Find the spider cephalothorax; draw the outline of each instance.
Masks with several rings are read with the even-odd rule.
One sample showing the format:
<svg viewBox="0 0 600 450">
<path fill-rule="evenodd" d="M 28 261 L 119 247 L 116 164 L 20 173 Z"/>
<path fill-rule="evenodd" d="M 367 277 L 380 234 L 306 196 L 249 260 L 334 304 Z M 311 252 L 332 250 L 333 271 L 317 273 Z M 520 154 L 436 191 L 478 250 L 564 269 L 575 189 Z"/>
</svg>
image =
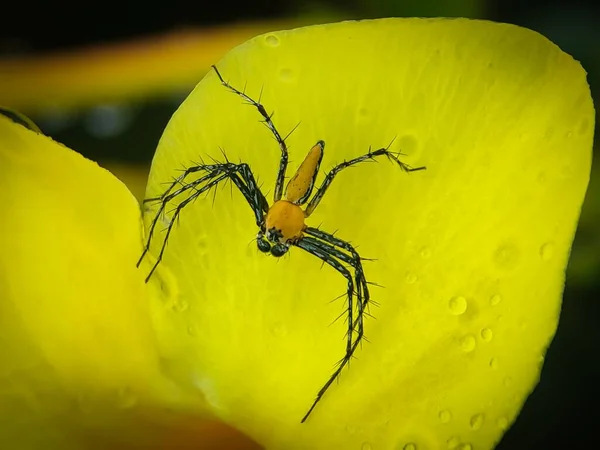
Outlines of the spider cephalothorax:
<svg viewBox="0 0 600 450">
<path fill-rule="evenodd" d="M 288 162 L 288 151 L 285 141 L 278 132 L 264 106 L 225 81 L 215 66 L 212 67 L 222 85 L 256 108 L 278 143 L 281 153 L 274 193 L 274 202 L 270 206 L 256 183 L 253 173 L 245 162 L 237 164 L 229 162 L 197 165 L 188 168 L 174 180 L 162 195 L 144 200 L 161 204 L 150 226 L 146 245 L 138 262 L 138 267 L 148 251 L 159 219 L 170 202 L 183 198 L 176 205 L 155 263 L 146 278 L 147 282 L 162 259 L 172 229 L 184 207 L 222 181 L 229 179 L 238 188 L 253 211 L 258 232 L 256 241 L 259 251 L 280 257 L 287 253 L 291 247 L 298 247 L 315 256 L 335 269 L 347 279 L 347 306 L 346 311 L 348 328 L 345 353 L 333 373 L 317 394 L 316 398 L 300 422 L 306 420 L 327 390 L 351 359 L 364 336 L 363 318 L 370 299 L 369 287 L 365 277 L 360 256 L 351 244 L 317 228 L 307 226 L 305 222 L 316 209 L 336 175 L 345 168 L 383 156 L 394 162 L 405 172 L 422 170 L 426 167 L 412 168 L 399 160 L 399 154 L 390 152 L 387 148 L 381 148 L 338 164 L 327 173 L 321 185 L 313 196 L 313 189 L 324 153 L 325 142 L 320 140 L 311 148 L 304 160 L 286 186 L 284 199 L 283 188 Z M 200 174 L 199 178 L 192 181 L 186 181 L 191 174 Z"/>
</svg>

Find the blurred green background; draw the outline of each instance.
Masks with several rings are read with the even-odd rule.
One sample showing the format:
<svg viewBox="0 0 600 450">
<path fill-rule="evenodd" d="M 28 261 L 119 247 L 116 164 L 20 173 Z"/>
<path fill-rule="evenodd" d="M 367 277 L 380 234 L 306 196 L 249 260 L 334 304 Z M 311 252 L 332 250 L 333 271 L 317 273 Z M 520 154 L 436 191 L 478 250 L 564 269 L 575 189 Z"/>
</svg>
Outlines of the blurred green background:
<svg viewBox="0 0 600 450">
<path fill-rule="evenodd" d="M 600 4 L 594 1 L 494 0 L 267 0 L 215 2 L 172 0 L 155 4 L 138 0 L 109 1 L 75 4 L 64 1 L 12 2 L 0 32 L 0 105 L 17 109 L 32 118 L 45 133 L 108 168 L 126 183 L 139 199 L 143 196 L 145 181 L 154 150 L 167 122 L 180 103 L 213 63 L 234 46 L 257 34 L 271 30 L 349 19 L 413 16 L 430 17 L 445 16 L 478 18 L 513 23 L 539 31 L 581 62 L 587 72 L 594 99 L 600 87 Z M 596 427 L 600 420 L 600 172 L 595 163 L 570 262 L 559 329 L 547 356 L 540 383 L 515 424 L 504 437 L 498 449 L 600 448 Z"/>
</svg>

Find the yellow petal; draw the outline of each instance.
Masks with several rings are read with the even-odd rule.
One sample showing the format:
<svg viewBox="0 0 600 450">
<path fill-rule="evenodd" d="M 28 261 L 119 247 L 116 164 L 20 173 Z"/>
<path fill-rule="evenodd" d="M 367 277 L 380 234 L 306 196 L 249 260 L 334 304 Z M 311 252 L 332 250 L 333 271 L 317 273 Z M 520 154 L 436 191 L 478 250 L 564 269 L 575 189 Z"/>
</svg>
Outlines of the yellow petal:
<svg viewBox="0 0 600 450">
<path fill-rule="evenodd" d="M 133 99 L 168 94 L 179 91 L 188 92 L 201 75 L 205 73 L 213 62 L 234 46 L 255 35 L 287 25 L 283 23 L 266 23 L 239 24 L 203 30 L 185 30 L 135 41 L 82 49 L 74 51 L 35 57 L 23 57 L 0 60 L 0 104 L 32 114 L 60 108 L 72 109 L 91 106 L 103 102 L 121 102 Z M 297 22 L 286 26 L 299 26 Z"/>
<path fill-rule="evenodd" d="M 0 115 L 0 189 L 3 201 L 3 214 L 0 228 L 0 371 L 0 449 L 62 449 L 129 448 L 133 445 L 154 445 L 158 448 L 169 448 L 183 436 L 187 438 L 178 448 L 222 448 L 223 442 L 231 444 L 230 448 L 254 448 L 243 438 L 215 422 L 203 419 L 201 398 L 194 392 L 186 394 L 184 386 L 176 386 L 169 378 L 170 345 L 157 342 L 154 328 L 168 322 L 169 315 L 163 304 L 150 302 L 143 281 L 135 266 L 142 243 L 139 208 L 135 199 L 121 182 L 104 169 L 46 137 Z"/>
<path fill-rule="evenodd" d="M 153 283 L 161 284 L 172 300 L 186 305 L 177 333 L 189 335 L 189 351 L 180 376 L 193 377 L 218 415 L 272 449 L 330 448 L 394 449 L 491 448 L 514 419 L 539 378 L 544 354 L 557 326 L 566 264 L 589 176 L 594 115 L 589 89 L 581 66 L 540 34 L 514 26 L 481 21 L 430 19 L 385 19 L 318 26 L 262 35 L 234 49 L 218 66 L 225 79 L 264 103 L 283 137 L 299 124 L 287 141 L 291 149 L 290 174 L 318 139 L 327 142 L 322 168 L 390 144 L 411 165 L 426 165 L 428 170 L 407 174 L 391 163 L 367 164 L 340 173 L 309 222 L 357 245 L 363 257 L 377 259 L 364 263 L 367 279 L 386 288 L 371 287 L 374 319 L 365 319 L 368 340 L 304 425 L 298 423 L 344 353 L 345 320 L 330 323 L 345 309 L 344 293 L 346 282 L 337 272 L 296 247 L 282 260 L 260 255 L 253 240 L 257 231 L 252 213 L 237 189 L 216 190 L 216 199 L 202 197 L 183 209 Z M 222 159 L 221 146 L 231 160 L 248 162 L 271 199 L 280 151 L 256 110 L 220 85 L 214 72 L 206 76 L 174 116 L 162 138 L 152 168 L 147 197 L 159 195 L 183 165 L 212 158 Z M 160 232 L 151 249 L 155 259 L 165 234 Z M 144 213 L 147 228 L 157 208 Z M 160 230 L 170 222 L 161 217 Z M 177 295 L 169 285 L 177 280 Z"/>
</svg>

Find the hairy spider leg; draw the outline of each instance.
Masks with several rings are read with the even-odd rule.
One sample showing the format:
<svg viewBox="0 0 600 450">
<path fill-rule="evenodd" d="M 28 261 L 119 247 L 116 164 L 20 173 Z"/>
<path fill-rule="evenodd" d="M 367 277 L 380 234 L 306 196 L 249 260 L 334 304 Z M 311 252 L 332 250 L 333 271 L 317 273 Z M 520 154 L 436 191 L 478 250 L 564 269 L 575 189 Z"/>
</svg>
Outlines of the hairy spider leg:
<svg viewBox="0 0 600 450">
<path fill-rule="evenodd" d="M 392 161 L 398 164 L 401 169 L 406 172 L 412 172 L 426 169 L 425 166 L 414 168 L 400 161 L 397 153 L 391 152 L 386 148 L 381 148 L 372 152 L 370 149 L 368 153 L 350 160 L 338 164 L 331 169 L 324 179 L 322 184 L 308 204 L 305 210 L 306 217 L 309 217 L 314 211 L 319 204 L 336 175 L 344 169 L 365 161 L 374 161 L 376 157 L 385 156 Z"/>
<path fill-rule="evenodd" d="M 334 241 L 343 242 L 345 248 L 351 247 L 349 244 L 336 238 L 327 233 L 317 230 L 319 239 L 309 236 L 304 236 L 293 244 L 319 258 L 342 274 L 348 281 L 348 289 L 347 326 L 348 324 L 346 351 L 343 357 L 338 363 L 336 369 L 319 391 L 313 403 L 300 422 L 304 423 L 331 385 L 340 375 L 345 366 L 348 365 L 363 337 L 364 332 L 362 319 L 364 302 L 363 295 L 369 296 L 368 289 L 362 268 L 361 260 L 356 251 L 352 248 L 351 255 L 346 254 L 335 247 Z M 353 321 L 353 297 L 356 293 L 357 320 Z M 348 264 L 356 271 L 354 279 L 346 267 L 342 263 Z M 311 228 L 305 234 L 312 234 L 316 230 Z M 356 339 L 352 338 L 356 332 Z"/>
<path fill-rule="evenodd" d="M 247 102 L 256 108 L 263 118 L 264 122 L 274 136 L 280 148 L 281 152 L 280 163 L 277 175 L 274 193 L 274 201 L 276 202 L 282 199 L 284 182 L 288 163 L 288 149 L 284 137 L 283 139 L 272 121 L 272 115 L 268 114 L 265 108 L 261 103 L 254 100 L 243 92 L 235 88 L 225 81 L 215 65 L 211 65 L 216 73 L 222 85 L 245 100 Z"/>
<path fill-rule="evenodd" d="M 155 232 L 156 226 L 161 215 L 165 210 L 168 202 L 177 196 L 187 191 L 192 190 L 201 183 L 214 178 L 220 174 L 219 172 L 213 172 L 207 174 L 200 178 L 190 183 L 184 185 L 171 194 L 171 191 L 174 186 L 182 182 L 179 176 L 161 196 L 145 199 L 143 203 L 156 202 L 161 202 L 160 206 L 153 220 L 152 221 L 148 232 L 147 241 L 142 253 L 135 266 L 139 267 L 143 259 L 149 250 L 150 244 Z"/>
<path fill-rule="evenodd" d="M 165 192 L 159 196 L 142 200 L 144 204 L 151 202 L 161 202 L 161 205 L 150 227 L 148 237 L 148 241 L 146 246 L 136 265 L 138 267 L 149 249 L 150 242 L 154 234 L 156 225 L 160 216 L 164 211 L 168 202 L 176 196 L 183 193 L 188 190 L 195 189 L 195 187 L 203 182 L 215 177 L 223 172 L 217 165 L 196 165 L 188 168 L 169 185 Z M 185 184 L 183 183 L 186 177 L 191 174 L 200 171 L 208 171 L 209 173 L 191 183 Z M 254 186 L 254 190 L 261 194 L 257 187 L 249 167 L 241 168 L 241 172 L 247 176 L 249 171 L 248 181 L 250 186 Z M 172 195 L 171 194 L 172 189 L 179 185 L 183 186 Z M 265 199 L 264 201 L 266 210 L 268 206 Z M 226 164 L 226 168 L 230 168 Z"/>
<path fill-rule="evenodd" d="M 196 166 L 194 171 L 203 170 L 209 172 L 200 178 L 184 185 L 180 188 L 166 195 L 159 197 L 161 205 L 152 222 L 144 251 L 138 262 L 138 266 L 149 250 L 152 237 L 160 215 L 165 209 L 168 203 L 185 192 L 193 191 L 191 195 L 178 204 L 167 228 L 165 236 L 157 260 L 145 280 L 147 283 L 162 259 L 171 230 L 181 211 L 185 206 L 225 179 L 230 178 L 240 191 L 255 214 L 256 224 L 260 227 L 263 222 L 264 213 L 268 210 L 268 203 L 258 187 L 251 170 L 247 164 L 222 163 L 200 166 Z M 199 188 L 198 186 L 209 179 L 211 181 Z M 179 183 L 178 179 L 174 183 Z M 171 190 L 172 186 L 167 191 Z"/>
<path fill-rule="evenodd" d="M 362 258 L 353 246 L 348 242 L 338 238 L 332 234 L 313 227 L 306 227 L 304 231 L 306 234 L 311 235 L 319 239 L 332 243 L 332 244 L 345 250 L 350 253 L 354 261 L 362 262 L 366 258 Z M 370 302 L 370 295 L 367 287 L 364 292 L 362 307 L 363 305 L 363 312 Z M 364 282 L 365 286 L 368 284 L 362 268 L 362 263 L 356 267 L 357 278 L 360 276 Z M 356 319 L 358 320 L 362 320 L 362 315 Z"/>
</svg>

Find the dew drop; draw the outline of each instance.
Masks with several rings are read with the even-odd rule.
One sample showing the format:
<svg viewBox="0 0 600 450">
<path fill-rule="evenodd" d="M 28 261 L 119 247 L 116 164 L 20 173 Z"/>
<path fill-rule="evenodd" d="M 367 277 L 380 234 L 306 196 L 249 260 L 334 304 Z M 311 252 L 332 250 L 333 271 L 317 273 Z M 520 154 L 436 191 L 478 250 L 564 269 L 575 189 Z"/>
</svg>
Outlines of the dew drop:
<svg viewBox="0 0 600 450">
<path fill-rule="evenodd" d="M 266 44 L 273 47 L 278 46 L 280 43 L 280 41 L 278 37 L 274 35 L 268 35 L 265 39 Z"/>
<path fill-rule="evenodd" d="M 503 382 L 505 387 L 510 387 L 512 385 L 513 381 L 514 380 L 510 377 L 506 377 Z"/>
<path fill-rule="evenodd" d="M 187 332 L 189 336 L 193 337 L 197 336 L 197 332 L 196 328 L 193 325 L 189 325 L 187 329 Z"/>
<path fill-rule="evenodd" d="M 439 412 L 438 417 L 441 423 L 449 423 L 452 417 L 451 412 L 448 410 L 443 410 Z"/>
<path fill-rule="evenodd" d="M 471 352 L 475 349 L 476 345 L 476 341 L 474 336 L 470 335 L 466 335 L 468 336 L 463 337 L 460 343 L 461 349 L 465 352 Z"/>
<path fill-rule="evenodd" d="M 406 275 L 406 283 L 409 284 L 413 284 L 417 281 L 417 277 L 414 273 L 408 272 Z"/>
<path fill-rule="evenodd" d="M 450 438 L 447 440 L 447 448 L 450 450 L 456 449 L 460 444 L 460 440 L 459 437 L 455 436 Z"/>
<path fill-rule="evenodd" d="M 417 448 L 416 444 L 412 443 L 406 443 L 408 444 L 404 445 L 403 450 L 416 450 Z"/>
<path fill-rule="evenodd" d="M 364 442 L 361 447 L 361 450 L 372 450 L 372 447 L 370 443 L 368 442 Z"/>
<path fill-rule="evenodd" d="M 409 134 L 401 136 L 396 140 L 398 148 L 403 154 L 408 155 L 412 157 L 416 156 L 419 149 L 419 142 L 416 136 Z M 424 248 L 422 251 L 426 249 Z M 429 250 L 429 254 L 431 253 Z M 424 257 L 422 253 L 423 258 Z"/>
<path fill-rule="evenodd" d="M 540 255 L 542 259 L 542 260 L 546 261 L 550 260 L 553 256 L 555 252 L 555 244 L 551 242 L 548 242 L 541 246 L 540 251 Z"/>
<path fill-rule="evenodd" d="M 481 429 L 482 426 L 485 418 L 483 414 L 476 414 L 470 418 L 470 425 L 473 430 L 477 430 Z"/>
<path fill-rule="evenodd" d="M 494 255 L 493 259 L 496 266 L 502 269 L 514 269 L 518 265 L 519 257 L 519 251 L 515 244 L 506 244 L 498 247 Z"/>
<path fill-rule="evenodd" d="M 491 341 L 493 337 L 493 333 L 491 329 L 489 328 L 483 328 L 481 331 L 481 336 L 482 340 L 486 342 L 490 342 Z"/>
<path fill-rule="evenodd" d="M 500 303 L 502 299 L 501 295 L 497 294 L 494 294 L 490 299 L 490 304 L 491 306 L 495 306 L 499 304 Z"/>
<path fill-rule="evenodd" d="M 494 370 L 498 368 L 498 362 L 497 358 L 493 357 L 495 358 L 491 358 L 489 364 L 490 368 L 494 369 Z"/>
<path fill-rule="evenodd" d="M 461 444 L 458 448 L 458 450 L 472 450 L 472 445 L 468 443 L 463 443 L 465 444 Z"/>
<path fill-rule="evenodd" d="M 497 421 L 497 425 L 500 429 L 505 430 L 508 426 L 508 420 L 504 417 L 500 417 Z"/>
<path fill-rule="evenodd" d="M 467 308 L 467 302 L 465 298 L 461 296 L 457 296 L 450 299 L 449 304 L 449 308 L 452 314 L 457 315 L 459 315 L 464 314 Z"/>
<path fill-rule="evenodd" d="M 422 258 L 425 259 L 427 259 L 431 257 L 431 249 L 427 247 L 423 247 L 425 248 L 422 248 L 420 253 Z"/>
</svg>

